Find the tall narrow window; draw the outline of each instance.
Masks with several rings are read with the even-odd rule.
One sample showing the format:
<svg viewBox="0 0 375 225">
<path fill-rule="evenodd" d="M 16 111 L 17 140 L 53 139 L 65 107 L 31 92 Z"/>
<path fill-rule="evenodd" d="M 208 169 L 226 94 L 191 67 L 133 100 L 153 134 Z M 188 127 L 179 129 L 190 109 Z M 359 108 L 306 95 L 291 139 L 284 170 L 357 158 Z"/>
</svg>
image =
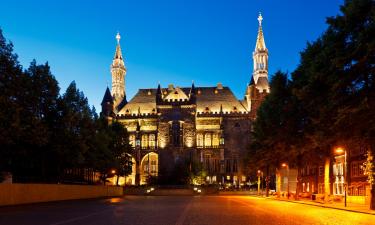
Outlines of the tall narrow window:
<svg viewBox="0 0 375 225">
<path fill-rule="evenodd" d="M 203 147 L 203 134 L 199 133 L 197 135 L 197 147 Z"/>
<path fill-rule="evenodd" d="M 172 135 L 173 145 L 177 147 L 180 146 L 180 125 L 178 121 L 173 121 L 172 126 Z"/>
<path fill-rule="evenodd" d="M 142 140 L 141 147 L 144 149 L 148 147 L 148 135 L 147 134 L 143 134 L 142 136 Z"/>
<path fill-rule="evenodd" d="M 134 149 L 136 145 L 135 139 L 135 135 L 133 134 L 129 136 L 129 143 Z"/>
<path fill-rule="evenodd" d="M 237 161 L 235 158 L 233 161 L 233 172 L 238 172 L 238 168 Z"/>
<path fill-rule="evenodd" d="M 204 142 L 205 147 L 211 147 L 212 146 L 211 133 L 206 133 L 205 136 L 205 144 Z"/>
<path fill-rule="evenodd" d="M 212 146 L 214 147 L 218 147 L 219 145 L 219 135 L 216 133 L 215 132 L 212 136 Z"/>
<path fill-rule="evenodd" d="M 228 158 L 226 161 L 226 172 L 229 173 L 231 172 L 231 166 L 230 168 L 231 163 L 230 165 L 230 161 Z"/>
<path fill-rule="evenodd" d="M 149 137 L 149 147 L 152 149 L 156 148 L 155 147 L 155 134 L 150 134 Z"/>
</svg>

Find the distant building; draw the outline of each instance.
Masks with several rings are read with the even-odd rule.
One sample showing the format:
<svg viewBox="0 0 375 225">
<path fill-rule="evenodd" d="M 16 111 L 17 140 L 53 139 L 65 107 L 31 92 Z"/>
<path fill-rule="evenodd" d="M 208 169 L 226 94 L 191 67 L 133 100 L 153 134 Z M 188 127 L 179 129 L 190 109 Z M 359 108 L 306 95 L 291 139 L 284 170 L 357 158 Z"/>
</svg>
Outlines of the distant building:
<svg viewBox="0 0 375 225">
<path fill-rule="evenodd" d="M 317 194 L 319 196 L 323 196 L 327 191 L 333 200 L 343 200 L 345 193 L 345 184 L 347 183 L 348 187 L 347 194 L 347 201 L 350 203 L 354 203 L 369 204 L 370 198 L 370 185 L 367 180 L 367 175 L 365 175 L 363 165 L 366 160 L 366 154 L 367 150 L 364 146 L 358 145 L 356 146 L 352 146 L 348 149 L 346 149 L 346 158 L 344 152 L 338 154 L 332 151 L 327 170 L 325 167 L 325 161 L 324 157 L 320 157 L 318 156 L 314 159 L 307 160 L 302 168 L 300 168 L 299 175 L 300 188 L 299 193 L 304 197 L 309 197 L 313 194 Z M 329 183 L 329 189 L 325 190 L 325 182 Z M 345 167 L 347 171 L 345 175 Z"/>
<path fill-rule="evenodd" d="M 255 118 L 257 109 L 264 98 L 270 91 L 268 80 L 268 51 L 265 44 L 262 26 L 262 16 L 258 15 L 259 27 L 255 50 L 253 54 L 254 70 L 243 99 L 237 99 L 229 87 L 224 86 L 220 83 L 215 86 L 203 87 L 192 85 L 188 87 L 176 87 L 171 84 L 167 87 L 147 88 L 139 89 L 134 97 L 127 101 L 125 86 L 126 69 L 123 58 L 120 45 L 120 34 L 116 35 L 117 43 L 115 55 L 111 66 L 112 80 L 112 91 L 107 88 L 102 103 L 102 115 L 111 120 L 118 120 L 126 127 L 130 135 L 130 142 L 134 149 L 133 154 L 133 174 L 127 178 L 127 183 L 134 184 L 147 184 L 148 178 L 157 177 L 161 180 L 175 179 L 173 174 L 180 164 L 187 170 L 191 171 L 199 167 L 205 174 L 204 179 L 206 183 L 229 183 L 237 186 L 247 181 L 243 159 L 250 143 L 250 133 L 252 122 Z"/>
</svg>

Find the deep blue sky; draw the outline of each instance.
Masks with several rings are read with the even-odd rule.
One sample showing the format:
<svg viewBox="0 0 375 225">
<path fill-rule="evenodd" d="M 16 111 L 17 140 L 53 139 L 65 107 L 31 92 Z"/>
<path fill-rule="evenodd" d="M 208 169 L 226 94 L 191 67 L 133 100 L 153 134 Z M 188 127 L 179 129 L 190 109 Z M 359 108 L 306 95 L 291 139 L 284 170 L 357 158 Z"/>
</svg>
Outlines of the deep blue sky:
<svg viewBox="0 0 375 225">
<path fill-rule="evenodd" d="M 75 1 L 71 0 L 57 1 L 8 1 L 1 2 L 0 26 L 3 30 L 5 37 L 13 42 L 21 63 L 26 68 L 34 57 L 40 63 L 48 62 L 64 93 L 67 86 L 73 79 L 89 99 L 90 104 L 94 105 L 100 112 L 100 105 L 107 83 L 111 83 L 110 66 L 116 43 L 115 37 L 117 30 L 122 34 L 121 44 L 127 68 L 126 85 L 128 99 L 133 96 L 138 88 L 156 87 L 159 80 L 164 87 L 171 83 L 181 86 L 190 86 L 193 79 L 197 86 L 211 86 L 221 82 L 226 86 L 230 86 L 237 96 L 241 99 L 252 72 L 252 53 L 254 49 L 258 26 L 257 16 L 260 10 L 264 18 L 263 26 L 267 48 L 269 49 L 269 63 L 270 75 L 279 69 L 292 72 L 299 63 L 299 52 L 305 48 L 307 41 L 313 41 L 322 33 L 327 26 L 325 22 L 326 17 L 338 14 L 343 0 L 316 0 L 312 1 L 292 0 L 288 1 L 274 0 L 215 0 L 209 1 L 199 0 L 109 1 Z"/>
</svg>

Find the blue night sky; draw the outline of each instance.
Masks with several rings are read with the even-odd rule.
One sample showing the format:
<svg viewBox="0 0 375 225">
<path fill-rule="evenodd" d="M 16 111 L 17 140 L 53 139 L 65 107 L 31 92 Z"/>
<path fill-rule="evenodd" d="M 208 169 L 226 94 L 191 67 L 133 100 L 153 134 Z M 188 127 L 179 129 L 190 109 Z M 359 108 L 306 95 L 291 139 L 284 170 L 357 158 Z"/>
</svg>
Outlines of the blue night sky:
<svg viewBox="0 0 375 225">
<path fill-rule="evenodd" d="M 269 71 L 272 75 L 276 70 L 293 71 L 299 63 L 299 52 L 305 48 L 307 41 L 313 41 L 328 27 L 325 23 L 326 17 L 338 14 L 343 0 L 318 0 L 312 1 L 292 0 L 288 1 L 274 0 L 234 0 L 230 1 L 218 0 L 207 1 L 199 0 L 109 1 L 49 1 L 7 1 L 1 2 L 0 26 L 6 38 L 14 43 L 16 52 L 22 65 L 26 68 L 34 57 L 40 63 L 49 62 L 52 72 L 57 79 L 63 93 L 71 81 L 75 80 L 78 86 L 85 94 L 93 105 L 100 111 L 100 105 L 106 86 L 111 83 L 110 67 L 116 44 L 115 35 L 118 30 L 121 35 L 121 45 L 127 69 L 126 82 L 126 93 L 129 100 L 136 92 L 138 88 L 156 87 L 159 80 L 164 88 L 170 83 L 180 86 L 190 86 L 193 79 L 197 86 L 213 86 L 220 82 L 232 89 L 238 98 L 242 99 L 246 85 L 250 80 L 252 69 L 252 53 L 254 49 L 258 26 L 257 16 L 260 10 L 263 16 L 263 28 L 267 47 L 269 51 Z"/>
</svg>

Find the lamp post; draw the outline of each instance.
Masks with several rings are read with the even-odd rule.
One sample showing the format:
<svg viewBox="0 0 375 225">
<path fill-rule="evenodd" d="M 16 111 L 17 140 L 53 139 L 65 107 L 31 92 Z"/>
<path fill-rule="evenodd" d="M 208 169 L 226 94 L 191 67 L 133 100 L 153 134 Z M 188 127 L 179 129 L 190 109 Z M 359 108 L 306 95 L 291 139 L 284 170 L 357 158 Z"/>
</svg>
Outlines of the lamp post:
<svg viewBox="0 0 375 225">
<path fill-rule="evenodd" d="M 337 147 L 335 150 L 335 153 L 340 154 L 344 154 L 344 205 L 346 208 L 347 204 L 347 153 L 346 149 L 345 149 L 341 147 Z"/>
<path fill-rule="evenodd" d="M 289 165 L 287 163 L 283 163 L 282 166 L 283 167 L 287 169 L 287 183 L 288 181 L 287 186 L 287 197 L 289 200 Z"/>
</svg>

